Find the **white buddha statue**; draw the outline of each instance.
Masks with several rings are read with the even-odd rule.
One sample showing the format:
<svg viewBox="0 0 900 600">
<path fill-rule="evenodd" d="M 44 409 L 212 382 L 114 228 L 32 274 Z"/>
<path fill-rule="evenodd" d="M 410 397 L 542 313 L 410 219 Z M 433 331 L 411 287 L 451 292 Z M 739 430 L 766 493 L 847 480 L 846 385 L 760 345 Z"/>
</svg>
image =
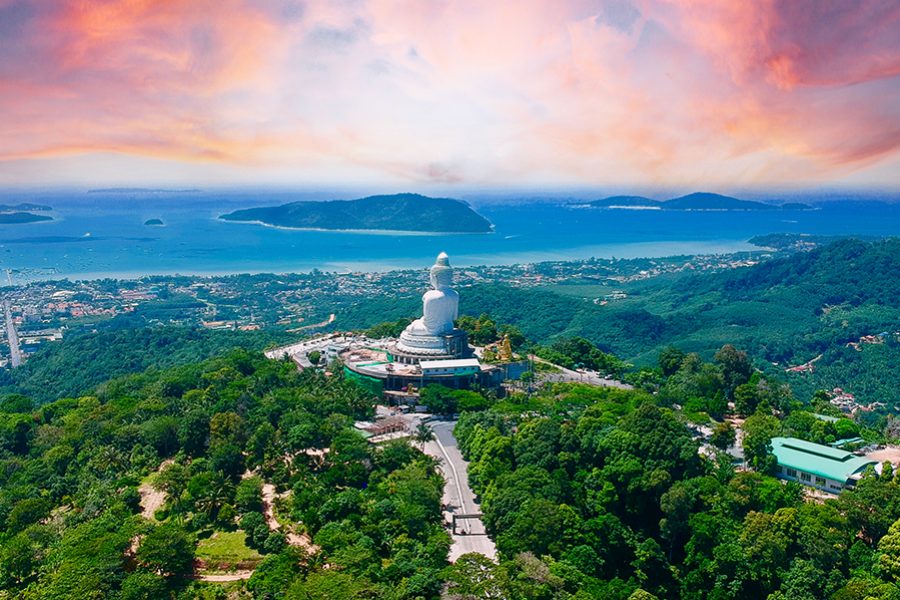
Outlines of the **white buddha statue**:
<svg viewBox="0 0 900 600">
<path fill-rule="evenodd" d="M 447 334 L 453 330 L 455 321 L 458 315 L 459 294 L 451 288 L 453 276 L 453 270 L 449 263 L 449 256 L 442 251 L 437 258 L 435 263 L 430 270 L 430 281 L 433 289 L 426 292 L 423 296 L 423 316 L 412 323 L 407 330 L 424 335 L 437 336 Z"/>
<path fill-rule="evenodd" d="M 432 288 L 423 295 L 423 316 L 410 324 L 401 334 L 398 346 L 401 350 L 430 353 L 442 352 L 445 348 L 443 336 L 454 333 L 454 323 L 458 315 L 459 294 L 450 287 L 453 279 L 453 270 L 449 263 L 448 255 L 442 252 L 437 258 L 430 270 L 430 280 Z"/>
</svg>

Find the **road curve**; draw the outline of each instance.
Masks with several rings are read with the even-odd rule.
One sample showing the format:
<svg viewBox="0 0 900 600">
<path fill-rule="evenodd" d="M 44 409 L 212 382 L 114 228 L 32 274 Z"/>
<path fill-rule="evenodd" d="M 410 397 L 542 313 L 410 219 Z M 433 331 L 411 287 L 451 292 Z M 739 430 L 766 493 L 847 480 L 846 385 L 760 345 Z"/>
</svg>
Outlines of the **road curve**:
<svg viewBox="0 0 900 600">
<path fill-rule="evenodd" d="M 456 421 L 434 421 L 429 424 L 436 438 L 425 445 L 426 453 L 440 460 L 441 470 L 445 480 L 444 492 L 442 501 L 445 507 L 444 515 L 447 523 L 451 523 L 453 514 L 476 514 L 482 512 L 473 492 L 468 484 L 467 463 L 463 458 L 458 448 L 453 432 Z M 457 523 L 457 534 L 451 534 L 452 540 L 449 556 L 449 561 L 453 562 L 463 554 L 474 552 L 480 553 L 492 559 L 496 559 L 496 548 L 493 541 L 487 536 L 483 522 L 479 519 L 469 519 Z"/>
</svg>

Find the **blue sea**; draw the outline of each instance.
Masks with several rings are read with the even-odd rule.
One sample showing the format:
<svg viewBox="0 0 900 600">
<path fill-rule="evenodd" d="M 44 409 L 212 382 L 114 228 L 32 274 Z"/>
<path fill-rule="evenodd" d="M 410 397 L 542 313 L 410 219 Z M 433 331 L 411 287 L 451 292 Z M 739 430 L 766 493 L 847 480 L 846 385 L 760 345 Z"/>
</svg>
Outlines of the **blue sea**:
<svg viewBox="0 0 900 600">
<path fill-rule="evenodd" d="M 298 198 L 296 194 L 244 193 L 47 192 L 43 193 L 2 193 L 2 203 L 36 202 L 52 206 L 54 221 L 29 224 L 0 225 L 0 268 L 12 270 L 14 283 L 40 279 L 131 278 L 155 274 L 220 274 L 274 272 L 373 270 L 425 267 L 439 251 L 446 251 L 456 266 L 523 263 L 567 259 L 652 257 L 701 253 L 727 253 L 758 249 L 747 242 L 754 235 L 783 232 L 831 235 L 853 234 L 871 236 L 900 235 L 900 205 L 868 203 L 823 203 L 818 210 L 729 212 L 594 209 L 579 207 L 570 200 L 513 202 L 507 200 L 465 198 L 496 226 L 491 234 L 396 234 L 289 230 L 217 220 L 218 215 L 243 207 L 286 203 Z M 164 222 L 163 228 L 144 225 L 144 221 L 157 218 Z"/>
</svg>

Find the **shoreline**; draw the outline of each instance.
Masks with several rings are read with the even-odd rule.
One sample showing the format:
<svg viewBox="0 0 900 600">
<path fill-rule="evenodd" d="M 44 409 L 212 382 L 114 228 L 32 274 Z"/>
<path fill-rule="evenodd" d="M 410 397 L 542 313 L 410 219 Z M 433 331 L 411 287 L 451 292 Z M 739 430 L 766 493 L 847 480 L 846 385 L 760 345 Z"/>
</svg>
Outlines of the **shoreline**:
<svg viewBox="0 0 900 600">
<path fill-rule="evenodd" d="M 54 281 L 93 281 L 107 279 L 130 281 L 156 277 L 204 277 L 208 278 L 236 276 L 307 274 L 317 270 L 327 274 L 341 274 L 359 272 L 378 273 L 426 269 L 430 259 L 398 256 L 375 260 L 360 259 L 309 261 L 274 261 L 266 266 L 240 264 L 230 268 L 161 268 L 150 271 L 128 269 L 104 271 L 85 270 L 51 273 L 23 278 L 14 273 L 15 285 Z M 456 268 L 527 265 L 557 262 L 580 262 L 594 258 L 604 260 L 625 259 L 630 260 L 667 258 L 681 256 L 714 256 L 733 255 L 768 251 L 747 241 L 717 240 L 708 242 L 685 241 L 677 242 L 639 242 L 583 247 L 559 251 L 519 252 L 482 254 L 478 253 L 457 255 L 454 260 Z M 0 265 L 3 270 L 11 267 Z M 413 266 L 421 263 L 421 267 Z"/>
<path fill-rule="evenodd" d="M 277 225 L 259 220 L 243 221 L 224 219 L 220 217 L 213 217 L 213 221 L 242 225 L 256 225 L 278 230 L 293 231 L 304 231 L 330 233 L 343 233 L 373 235 L 408 236 L 440 236 L 463 235 L 488 235 L 496 233 L 493 223 L 490 231 L 479 232 L 471 231 L 422 231 L 377 229 L 338 229 L 307 227 L 296 227 Z"/>
</svg>

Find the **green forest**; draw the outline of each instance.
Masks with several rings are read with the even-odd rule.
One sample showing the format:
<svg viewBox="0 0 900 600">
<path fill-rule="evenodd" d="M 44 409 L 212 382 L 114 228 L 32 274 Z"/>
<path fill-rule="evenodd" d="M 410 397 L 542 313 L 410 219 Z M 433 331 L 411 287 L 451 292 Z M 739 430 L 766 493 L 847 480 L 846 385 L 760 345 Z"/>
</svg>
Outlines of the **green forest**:
<svg viewBox="0 0 900 600">
<path fill-rule="evenodd" d="M 472 553 L 449 563 L 450 536 L 441 515 L 442 478 L 436 460 L 421 452 L 426 434 L 373 446 L 352 426 L 355 420 L 372 418 L 375 398 L 348 380 L 262 357 L 260 349 L 293 338 L 280 331 L 210 331 L 184 326 L 138 326 L 116 319 L 42 350 L 0 384 L 0 598 L 222 599 L 623 599 L 900 600 L 900 481 L 888 463 L 836 497 L 812 498 L 800 485 L 776 480 L 770 438 L 786 435 L 825 444 L 856 436 L 871 445 L 900 439 L 892 407 L 852 420 L 836 410 L 822 391 L 840 385 L 866 399 L 895 398 L 899 345 L 897 336 L 899 243 L 845 241 L 720 274 L 675 276 L 631 284 L 623 301 L 599 306 L 590 296 L 607 287 L 581 282 L 526 290 L 486 283 L 465 290 L 460 325 L 480 344 L 508 336 L 513 347 L 569 368 L 586 367 L 631 383 L 631 390 L 542 382 L 540 372 L 502 394 L 427 387 L 421 399 L 435 414 L 459 414 L 455 432 L 499 556 L 496 562 Z M 396 335 L 417 311 L 416 298 L 347 305 L 343 318 L 375 336 Z M 813 372 L 791 375 L 783 366 L 817 358 Z M 725 452 L 737 441 L 742 459 Z"/>
<path fill-rule="evenodd" d="M 469 315 L 489 314 L 498 322 L 514 324 L 530 339 L 543 344 L 557 338 L 580 336 L 624 360 L 639 366 L 652 364 L 660 350 L 671 345 L 709 358 L 724 344 L 733 344 L 747 351 L 761 369 L 783 373 L 786 367 L 804 363 L 822 354 L 812 375 L 792 375 L 790 382 L 808 396 L 817 389 L 839 387 L 852 390 L 868 401 L 894 403 L 900 382 L 900 371 L 892 367 L 900 362 L 900 238 L 880 241 L 840 240 L 813 250 L 780 256 L 754 266 L 717 273 L 668 276 L 621 285 L 628 297 L 601 306 L 591 300 L 610 293 L 612 287 L 574 279 L 567 284 L 524 289 L 495 284 L 476 285 L 462 293 L 461 311 Z M 882 345 L 861 345 L 859 351 L 846 346 L 864 336 L 885 334 Z"/>
<path fill-rule="evenodd" d="M 808 411 L 835 411 L 819 398 L 800 403 L 785 385 L 754 370 L 747 354 L 727 345 L 710 361 L 669 347 L 635 379 L 634 391 L 554 383 L 504 397 L 429 389 L 428 402 L 452 402 L 461 413 L 455 431 L 499 555 L 497 563 L 473 553 L 448 563 L 450 539 L 441 517 L 441 480 L 435 460 L 422 453 L 415 439 L 371 445 L 351 426 L 355 419 L 372 417 L 374 399 L 351 382 L 237 349 L 213 359 L 115 378 L 86 395 L 41 404 L 22 394 L 6 394 L 0 403 L 0 598 L 203 598 L 312 599 L 397 598 L 650 599 L 655 598 L 884 599 L 900 597 L 900 484 L 890 469 L 865 475 L 856 488 L 824 502 L 809 501 L 800 486 L 772 478 L 771 436 L 790 435 L 822 443 L 855 434 L 877 442 L 891 434 L 885 422 L 867 428 L 847 419 L 823 421 Z M 748 471 L 722 451 L 736 439 L 725 415 L 745 415 L 743 445 Z M 573 340 L 553 350 L 584 361 L 608 356 Z M 216 573 L 251 572 L 237 581 L 215 581 Z M 707 442 L 692 432 L 698 423 L 715 428 Z"/>
<path fill-rule="evenodd" d="M 433 461 L 403 441 L 374 449 L 352 427 L 353 420 L 371 415 L 372 401 L 355 385 L 312 372 L 298 373 L 292 363 L 271 361 L 238 349 L 225 356 L 200 363 L 116 379 L 99 387 L 94 395 L 62 399 L 37 407 L 26 396 L 10 395 L 0 405 L 0 444 L 3 466 L 0 485 L 0 587 L 7 598 L 219 598 L 222 586 L 194 581 L 196 561 L 212 562 L 224 539 L 254 572 L 241 594 L 259 598 L 435 598 L 450 541 L 440 522 L 441 479 Z M 303 541 L 292 545 L 284 532 L 270 529 L 263 516 L 263 481 L 276 486 L 278 517 Z M 141 516 L 141 486 L 161 492 L 166 500 L 152 515 Z"/>
</svg>

